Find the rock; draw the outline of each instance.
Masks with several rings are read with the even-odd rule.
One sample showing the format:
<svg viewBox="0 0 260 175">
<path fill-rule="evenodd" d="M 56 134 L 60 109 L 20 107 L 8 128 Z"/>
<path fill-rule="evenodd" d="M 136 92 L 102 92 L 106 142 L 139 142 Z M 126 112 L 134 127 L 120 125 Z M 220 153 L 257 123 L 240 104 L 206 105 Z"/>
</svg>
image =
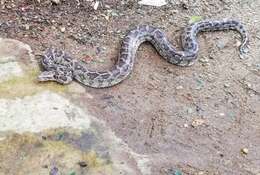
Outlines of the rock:
<svg viewBox="0 0 260 175">
<path fill-rule="evenodd" d="M 64 27 L 60 27 L 60 30 L 63 34 L 66 30 L 66 28 Z"/>
<path fill-rule="evenodd" d="M 180 85 L 176 87 L 176 90 L 180 90 L 183 89 L 183 86 Z"/>
<path fill-rule="evenodd" d="M 197 127 L 202 125 L 206 122 L 202 119 L 194 119 L 191 125 L 193 127 Z"/>
<path fill-rule="evenodd" d="M 224 85 L 225 89 L 226 88 L 230 87 L 230 85 L 226 83 Z"/>
<path fill-rule="evenodd" d="M 189 125 L 186 123 L 183 125 L 185 128 L 188 128 Z"/>
<path fill-rule="evenodd" d="M 196 78 L 197 87 L 196 85 L 195 89 L 197 90 L 201 90 L 204 86 L 204 81 L 202 79 L 198 78 Z"/>
<path fill-rule="evenodd" d="M 19 63 L 18 61 L 19 61 L 23 63 L 28 66 L 32 65 L 36 66 L 36 62 L 33 55 L 32 56 L 32 51 L 29 45 L 23 43 L 17 40 L 11 39 L 4 39 L 0 38 L 0 82 L 3 82 L 11 79 L 14 77 L 21 77 L 24 75 L 24 71 L 22 67 L 23 64 Z M 29 59 L 24 59 L 24 58 L 28 58 Z"/>
<path fill-rule="evenodd" d="M 187 111 L 188 114 L 192 114 L 193 113 L 193 109 L 192 108 L 188 108 Z"/>
<path fill-rule="evenodd" d="M 8 62 L 6 63 L 0 64 L 0 83 L 8 80 L 12 78 L 13 77 L 22 77 L 24 74 L 22 69 L 18 63 L 19 62 Z"/>
<path fill-rule="evenodd" d="M 246 87 L 250 89 L 251 87 L 252 89 L 252 84 L 247 82 L 243 83 L 247 86 Z"/>
<path fill-rule="evenodd" d="M 219 113 L 219 116 L 225 116 L 225 113 Z"/>
<path fill-rule="evenodd" d="M 0 63 L 10 62 L 19 60 L 23 61 L 27 61 L 26 63 L 32 62 L 36 62 L 32 53 L 32 50 L 30 46 L 17 40 L 11 39 L 6 39 L 0 38 Z M 26 55 L 28 56 L 28 60 L 21 60 L 21 57 L 26 57 Z"/>
<path fill-rule="evenodd" d="M 164 0 L 142 0 L 137 3 L 141 5 L 146 5 L 159 7 L 167 4 L 168 3 Z"/>
<path fill-rule="evenodd" d="M 81 161 L 77 163 L 80 165 L 78 166 L 83 167 L 87 167 L 87 163 L 83 161 Z"/>
<path fill-rule="evenodd" d="M 51 2 L 57 5 L 61 3 L 61 1 L 59 0 L 51 0 Z"/>
<path fill-rule="evenodd" d="M 103 174 L 121 174 L 142 174 L 146 175 L 151 174 L 149 163 L 150 159 L 144 155 L 140 155 L 134 152 L 111 131 L 104 123 L 88 113 L 87 102 L 93 98 L 92 94 L 86 95 L 85 88 L 76 83 L 66 86 L 62 86 L 55 83 L 38 83 L 36 79 L 39 72 L 39 67 L 32 54 L 30 46 L 16 40 L 8 39 L 0 39 L 0 82 L 0 122 L 0 161 L 1 173 L 8 174 L 16 174 L 16 172 L 23 174 L 50 174 L 54 175 L 63 174 L 68 174 L 72 168 L 76 175 L 83 171 L 94 171 L 98 164 L 98 171 Z M 18 162 L 10 161 L 20 158 L 21 155 L 23 159 L 23 163 L 21 166 Z M 72 98 L 78 103 L 71 102 L 71 95 L 79 94 Z M 83 104 L 83 108 L 75 104 Z M 27 156 L 16 154 L 21 152 Z M 50 162 L 55 162 L 56 167 Z M 62 168 L 57 169 L 61 164 Z M 68 98 L 65 96 L 71 94 Z M 85 98 L 82 97 L 83 92 Z M 120 164 L 123 160 L 124 164 Z M 18 171 L 16 167 L 20 167 Z M 55 167 L 50 169 L 47 167 Z M 45 160 L 43 162 L 38 160 Z"/>
<path fill-rule="evenodd" d="M 25 30 L 29 30 L 30 29 L 30 25 L 26 24 L 27 25 L 24 25 Z"/>
<path fill-rule="evenodd" d="M 78 168 L 82 168 L 87 167 L 88 171 L 94 170 L 98 163 L 98 171 L 105 175 L 112 170 L 114 175 L 119 173 L 128 174 L 137 174 L 140 172 L 145 175 L 151 174 L 149 164 L 149 159 L 142 155 L 135 153 L 125 144 L 118 138 L 114 134 L 110 129 L 105 126 L 103 122 L 99 121 L 88 113 L 84 105 L 84 110 L 72 103 L 66 98 L 53 92 L 45 91 L 44 92 L 22 98 L 10 99 L 0 99 L 0 133 L 17 133 L 13 137 L 9 136 L 1 140 L 0 145 L 0 154 L 0 166 L 2 172 L 17 172 L 13 163 L 9 163 L 9 157 L 17 156 L 16 153 L 21 151 L 28 156 L 22 160 L 25 166 L 19 166 L 19 171 L 22 174 L 37 174 L 37 172 L 44 171 L 44 174 L 67 174 L 68 170 L 75 165 L 74 169 L 76 174 L 80 174 Z M 62 169 L 51 168 L 47 173 L 48 169 L 42 170 L 42 162 L 37 160 L 44 160 L 47 162 L 54 162 L 58 165 L 62 164 Z M 25 147 L 30 147 L 30 149 L 22 150 Z M 32 168 L 28 170 L 28 163 Z M 125 164 L 119 164 L 124 160 Z M 113 164 L 109 164 L 112 160 Z M 63 155 L 61 158 L 59 155 Z"/>
<path fill-rule="evenodd" d="M 249 151 L 247 148 L 242 148 L 241 151 L 242 154 L 247 155 Z"/>
<path fill-rule="evenodd" d="M 221 50 L 227 46 L 228 44 L 228 39 L 223 38 L 218 40 L 217 40 L 216 44 L 217 42 L 217 47 Z"/>
<path fill-rule="evenodd" d="M 188 5 L 184 2 L 182 2 L 181 5 L 182 9 L 187 10 L 189 9 Z"/>
<path fill-rule="evenodd" d="M 97 10 L 99 6 L 99 3 L 101 2 L 97 1 L 96 1 L 93 6 L 94 10 Z"/>
<path fill-rule="evenodd" d="M 28 131 L 33 132 L 39 132 L 45 129 L 52 128 L 64 127 L 69 126 L 73 128 L 82 129 L 87 129 L 90 124 L 90 119 L 84 115 L 84 111 L 78 107 L 72 104 L 65 98 L 61 96 L 54 93 L 47 91 L 42 92 L 33 96 L 29 96 L 22 99 L 13 100 L 5 99 L 0 99 L 0 131 L 10 130 L 14 130 L 20 133 Z M 70 114 L 74 114 L 73 120 L 67 116 Z"/>
<path fill-rule="evenodd" d="M 206 58 L 202 58 L 198 60 L 200 61 L 198 62 L 204 63 L 208 63 L 210 61 Z"/>
</svg>

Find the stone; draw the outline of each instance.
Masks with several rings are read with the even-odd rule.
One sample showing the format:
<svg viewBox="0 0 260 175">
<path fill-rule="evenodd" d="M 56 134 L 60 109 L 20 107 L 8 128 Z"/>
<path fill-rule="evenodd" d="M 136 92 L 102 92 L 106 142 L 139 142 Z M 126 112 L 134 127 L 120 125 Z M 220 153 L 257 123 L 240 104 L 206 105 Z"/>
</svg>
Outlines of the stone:
<svg viewBox="0 0 260 175">
<path fill-rule="evenodd" d="M 138 2 L 140 5 L 146 5 L 159 7 L 167 4 L 168 3 L 164 0 L 142 0 Z"/>
</svg>

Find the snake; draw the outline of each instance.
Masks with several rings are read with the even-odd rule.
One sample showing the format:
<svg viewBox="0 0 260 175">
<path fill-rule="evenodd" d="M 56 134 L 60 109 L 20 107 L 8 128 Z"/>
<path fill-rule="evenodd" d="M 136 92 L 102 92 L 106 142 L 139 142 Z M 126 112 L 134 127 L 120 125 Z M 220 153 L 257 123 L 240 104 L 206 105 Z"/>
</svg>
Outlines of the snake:
<svg viewBox="0 0 260 175">
<path fill-rule="evenodd" d="M 38 75 L 38 81 L 42 82 L 49 81 L 54 81 L 63 84 L 69 84 L 72 80 L 76 80 L 84 85 L 95 88 L 104 88 L 113 86 L 118 84 L 127 78 L 133 69 L 136 53 L 140 45 L 145 42 L 149 42 L 166 61 L 177 66 L 190 66 L 197 60 L 199 48 L 197 38 L 197 34 L 201 32 L 223 31 L 230 30 L 237 31 L 241 37 L 241 43 L 239 47 L 239 53 L 244 55 L 248 50 L 248 35 L 243 25 L 239 21 L 232 19 L 223 19 L 219 20 L 204 20 L 197 22 L 195 22 L 186 27 L 181 35 L 182 50 L 177 50 L 169 41 L 165 33 L 159 28 L 149 25 L 138 25 L 127 33 L 122 42 L 118 58 L 115 64 L 110 69 L 103 71 L 91 70 L 87 67 L 87 63 L 82 60 L 74 58 L 64 51 L 56 48 L 51 47 L 47 48 L 41 60 L 41 63 L 44 70 Z"/>
</svg>

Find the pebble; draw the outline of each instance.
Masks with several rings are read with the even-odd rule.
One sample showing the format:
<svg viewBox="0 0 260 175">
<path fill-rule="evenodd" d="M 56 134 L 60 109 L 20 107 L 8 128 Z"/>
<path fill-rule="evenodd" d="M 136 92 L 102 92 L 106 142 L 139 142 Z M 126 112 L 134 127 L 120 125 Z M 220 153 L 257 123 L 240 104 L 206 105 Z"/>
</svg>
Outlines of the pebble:
<svg viewBox="0 0 260 175">
<path fill-rule="evenodd" d="M 210 60 L 206 58 L 203 58 L 199 59 L 199 62 L 204 63 L 208 63 L 209 61 Z"/>
<path fill-rule="evenodd" d="M 83 161 L 81 161 L 77 163 L 80 165 L 78 166 L 83 167 L 87 167 L 87 163 Z"/>
<path fill-rule="evenodd" d="M 180 90 L 183 89 L 183 86 L 179 85 L 181 86 L 177 86 L 176 89 L 176 90 Z"/>
<path fill-rule="evenodd" d="M 225 89 L 226 88 L 230 87 L 230 85 L 226 83 L 224 85 Z"/>
<path fill-rule="evenodd" d="M 60 4 L 60 0 L 52 0 L 50 1 L 57 5 Z"/>
<path fill-rule="evenodd" d="M 247 155 L 249 151 L 247 148 L 242 148 L 241 151 L 244 155 Z"/>
<path fill-rule="evenodd" d="M 192 108 L 188 108 L 187 111 L 188 114 L 191 114 L 193 112 Z"/>
<path fill-rule="evenodd" d="M 201 90 L 202 89 L 204 85 L 203 86 L 204 82 L 201 80 L 197 80 L 197 84 L 198 84 L 196 88 L 194 89 L 199 90 Z"/>
<path fill-rule="evenodd" d="M 109 16 L 108 15 L 104 15 L 104 17 L 108 22 L 109 20 Z"/>
<path fill-rule="evenodd" d="M 247 87 L 248 88 L 252 88 L 252 84 L 246 82 L 245 84 Z"/>
<path fill-rule="evenodd" d="M 188 10 L 189 8 L 187 4 L 183 2 L 182 1 L 181 6 L 184 10 Z"/>
<path fill-rule="evenodd" d="M 208 57 L 208 58 L 212 60 L 215 59 L 215 53 L 211 52 Z"/>
<path fill-rule="evenodd" d="M 118 12 L 117 12 L 113 10 L 112 12 L 111 10 L 111 16 L 115 16 L 115 17 L 119 16 Z"/>
<path fill-rule="evenodd" d="M 98 1 L 96 1 L 93 7 L 95 11 L 96 10 L 97 10 L 100 2 Z"/>
<path fill-rule="evenodd" d="M 30 29 L 30 25 L 26 24 L 27 25 L 24 25 L 25 30 L 29 30 Z"/>
<path fill-rule="evenodd" d="M 225 113 L 219 113 L 219 116 L 225 116 Z"/>
<path fill-rule="evenodd" d="M 66 30 L 66 28 L 64 27 L 60 27 L 60 30 L 63 34 Z"/>
<path fill-rule="evenodd" d="M 196 174 L 198 175 L 204 175 L 206 174 L 202 171 L 201 171 Z"/>
<path fill-rule="evenodd" d="M 146 5 L 159 7 L 167 4 L 166 0 L 142 0 L 137 3 L 141 5 Z"/>
<path fill-rule="evenodd" d="M 209 63 L 202 63 L 202 66 L 209 66 L 211 64 Z"/>
<path fill-rule="evenodd" d="M 197 127 L 202 125 L 206 122 L 202 119 L 194 119 L 191 125 L 193 126 L 191 127 Z"/>
<path fill-rule="evenodd" d="M 218 40 L 217 42 L 217 46 L 220 50 L 221 49 L 225 48 L 228 42 L 228 40 Z"/>
</svg>

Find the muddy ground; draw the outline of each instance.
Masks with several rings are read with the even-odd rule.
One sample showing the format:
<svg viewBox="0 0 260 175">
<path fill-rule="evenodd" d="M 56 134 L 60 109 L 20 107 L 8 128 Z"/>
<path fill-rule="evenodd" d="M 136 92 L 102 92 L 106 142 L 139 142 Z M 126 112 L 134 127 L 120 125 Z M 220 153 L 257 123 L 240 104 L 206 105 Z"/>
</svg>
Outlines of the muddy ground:
<svg viewBox="0 0 260 175">
<path fill-rule="evenodd" d="M 179 172 L 186 174 L 233 174 L 254 175 L 260 173 L 260 51 L 260 1 L 246 0 L 227 0 L 209 1 L 203 0 L 181 1 L 172 1 L 161 7 L 156 7 L 139 5 L 137 1 L 129 1 L 103 0 L 95 11 L 91 0 L 87 1 L 62 1 L 58 4 L 47 1 L 26 0 L 16 1 L 1 0 L 0 36 L 16 39 L 26 43 L 32 47 L 35 54 L 42 54 L 47 47 L 52 46 L 64 49 L 76 58 L 88 61 L 91 68 L 102 70 L 110 67 L 117 58 L 121 40 L 128 30 L 139 24 L 149 24 L 159 27 L 164 30 L 176 47 L 180 46 L 179 36 L 184 27 L 188 25 L 192 16 L 199 16 L 205 19 L 211 19 L 234 18 L 240 20 L 248 31 L 250 39 L 250 52 L 244 59 L 240 59 L 237 48 L 240 40 L 238 33 L 232 32 L 224 32 L 206 33 L 199 35 L 199 42 L 200 48 L 198 60 L 192 67 L 185 68 L 172 65 L 164 61 L 149 44 L 143 44 L 138 52 L 134 70 L 130 77 L 122 83 L 111 88 L 101 89 L 86 88 L 85 96 L 80 97 L 80 100 L 72 94 L 67 94 L 79 105 L 84 107 L 84 102 L 88 101 L 88 108 L 94 116 L 99 116 L 131 149 L 140 154 L 145 154 L 151 157 L 153 174 L 175 174 Z M 90 94 L 94 98 L 89 98 Z"/>
</svg>

